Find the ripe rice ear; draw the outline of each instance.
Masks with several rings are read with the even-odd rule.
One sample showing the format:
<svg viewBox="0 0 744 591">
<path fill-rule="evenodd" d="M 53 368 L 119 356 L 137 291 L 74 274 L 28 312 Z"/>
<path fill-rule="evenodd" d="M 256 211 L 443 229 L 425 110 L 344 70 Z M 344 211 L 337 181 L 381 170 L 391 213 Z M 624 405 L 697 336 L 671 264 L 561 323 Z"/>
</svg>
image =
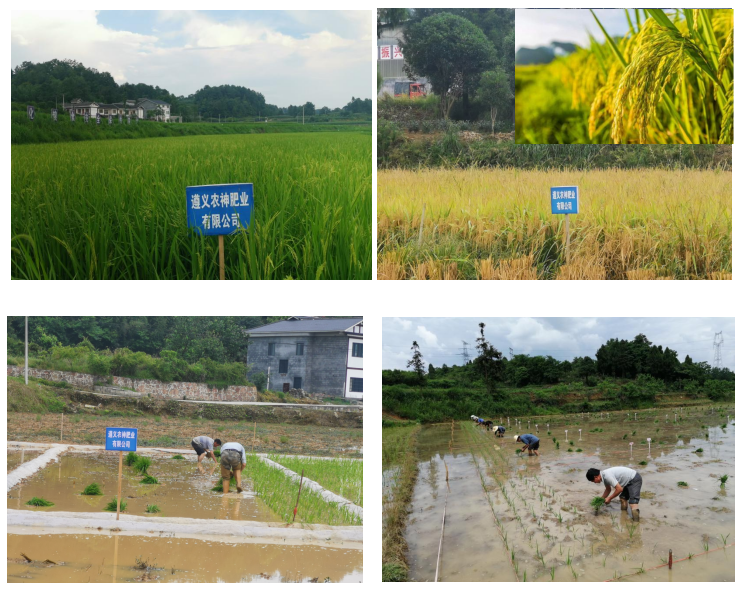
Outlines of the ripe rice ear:
<svg viewBox="0 0 744 591">
<path fill-rule="evenodd" d="M 479 261 L 477 270 L 478 272 L 478 278 L 482 280 L 493 280 L 498 279 L 497 272 L 490 257 L 487 259 Z"/>
<path fill-rule="evenodd" d="M 585 263 L 581 261 L 561 266 L 556 279 L 559 280 L 606 280 L 606 272 L 604 268 L 596 265 Z"/>
<path fill-rule="evenodd" d="M 418 280 L 425 280 L 428 278 L 429 270 L 429 264 L 426 262 L 421 262 L 412 267 L 412 275 L 409 279 Z"/>
<path fill-rule="evenodd" d="M 652 280 L 656 279 L 656 271 L 652 269 L 637 269 L 635 270 L 627 271 L 626 276 L 628 280 Z"/>
<path fill-rule="evenodd" d="M 398 258 L 395 252 L 391 251 L 384 254 L 382 260 L 378 261 L 378 265 L 377 274 L 378 280 L 401 280 L 405 279 L 405 270 Z"/>
<path fill-rule="evenodd" d="M 532 254 L 528 256 L 515 259 L 511 259 L 501 260 L 497 272 L 497 279 L 504 280 L 537 280 L 537 270 L 533 265 L 534 262 Z"/>
<path fill-rule="evenodd" d="M 732 280 L 732 273 L 720 272 L 713 272 L 708 274 L 708 279 L 713 280 Z"/>
</svg>

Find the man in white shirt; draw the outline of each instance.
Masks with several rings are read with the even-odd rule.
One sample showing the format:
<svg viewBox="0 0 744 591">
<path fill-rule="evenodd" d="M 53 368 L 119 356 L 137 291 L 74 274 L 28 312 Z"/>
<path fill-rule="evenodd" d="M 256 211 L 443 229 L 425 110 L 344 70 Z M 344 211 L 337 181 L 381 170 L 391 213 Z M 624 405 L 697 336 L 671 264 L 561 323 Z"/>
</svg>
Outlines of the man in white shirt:
<svg viewBox="0 0 744 591">
<path fill-rule="evenodd" d="M 246 466 L 246 455 L 244 447 L 240 444 L 235 442 L 230 442 L 221 446 L 220 466 L 223 485 L 223 493 L 228 493 L 230 481 L 233 476 L 235 476 L 238 494 L 242 492 L 241 473 Z"/>
<path fill-rule="evenodd" d="M 627 510 L 629 504 L 634 522 L 640 520 L 639 504 L 642 485 L 642 477 L 637 471 L 627 467 L 611 467 L 602 471 L 595 468 L 590 468 L 585 475 L 590 482 L 605 484 L 605 490 L 602 496 L 605 500 L 605 504 L 609 504 L 613 498 L 619 495 L 621 503 L 621 510 Z"/>
</svg>

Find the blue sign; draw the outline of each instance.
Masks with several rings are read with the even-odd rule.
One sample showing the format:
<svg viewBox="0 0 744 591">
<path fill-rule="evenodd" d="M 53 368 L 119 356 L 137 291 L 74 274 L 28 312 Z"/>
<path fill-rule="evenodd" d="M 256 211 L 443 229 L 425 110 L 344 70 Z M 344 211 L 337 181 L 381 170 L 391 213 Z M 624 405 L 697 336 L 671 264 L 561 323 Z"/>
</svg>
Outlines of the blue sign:
<svg viewBox="0 0 744 591">
<path fill-rule="evenodd" d="M 105 449 L 108 451 L 136 451 L 137 447 L 137 439 L 138 429 L 134 428 L 106 428 L 106 445 Z"/>
<path fill-rule="evenodd" d="M 248 228 L 251 222 L 254 204 L 252 183 L 196 186 L 186 188 L 187 212 L 188 227 L 196 230 L 205 235 L 213 235 L 230 234 L 242 228 Z"/>
<path fill-rule="evenodd" d="M 579 190 L 578 186 L 562 186 L 558 187 L 551 187 L 551 210 L 553 214 L 575 214 L 579 213 Z"/>
</svg>

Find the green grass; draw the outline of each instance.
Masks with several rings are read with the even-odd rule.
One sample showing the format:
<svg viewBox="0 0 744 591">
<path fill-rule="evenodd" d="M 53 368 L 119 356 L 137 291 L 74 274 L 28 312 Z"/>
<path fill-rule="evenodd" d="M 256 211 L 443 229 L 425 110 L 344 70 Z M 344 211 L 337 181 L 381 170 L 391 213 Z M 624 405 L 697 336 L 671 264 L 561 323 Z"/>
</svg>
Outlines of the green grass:
<svg viewBox="0 0 744 591">
<path fill-rule="evenodd" d="M 147 504 L 145 512 L 148 513 L 157 513 L 161 512 L 161 509 L 155 504 Z"/>
<path fill-rule="evenodd" d="M 83 495 L 87 495 L 96 496 L 103 495 L 100 485 L 96 483 L 93 483 L 87 486 L 86 486 L 82 493 Z"/>
<path fill-rule="evenodd" d="M 117 497 L 115 497 L 104 507 L 103 511 L 116 512 L 117 510 Z M 121 500 L 120 512 L 124 512 L 126 510 L 127 504 L 126 500 Z"/>
<path fill-rule="evenodd" d="M 27 505 L 39 507 L 47 507 L 52 506 L 55 504 L 43 498 L 38 497 L 34 497 L 25 503 Z"/>
<path fill-rule="evenodd" d="M 363 507 L 363 461 L 344 459 L 312 459 L 282 456 L 274 454 L 269 456 L 270 459 L 282 465 L 299 474 L 304 470 L 305 477 L 315 481 L 325 488 L 358 505 Z"/>
<path fill-rule="evenodd" d="M 159 484 L 159 482 L 157 478 L 153 476 L 149 475 L 146 475 L 140 482 L 144 484 Z"/>
<path fill-rule="evenodd" d="M 247 472 L 253 483 L 254 490 L 265 503 L 287 523 L 291 522 L 299 488 L 299 484 L 281 471 L 266 464 L 254 455 L 247 455 Z M 319 523 L 331 525 L 362 525 L 362 518 L 335 503 L 326 502 L 318 493 L 303 487 L 300 499 L 296 522 Z"/>
<path fill-rule="evenodd" d="M 371 135 L 367 132 L 216 136 L 145 139 L 136 142 L 98 141 L 64 146 L 76 154 L 73 160 L 59 159 L 60 145 L 12 146 L 11 201 L 11 276 L 16 279 L 215 279 L 219 277 L 217 237 L 197 235 L 186 227 L 185 186 L 243 182 L 254 182 L 255 213 L 251 229 L 225 237 L 225 272 L 228 279 L 372 279 Z"/>
</svg>

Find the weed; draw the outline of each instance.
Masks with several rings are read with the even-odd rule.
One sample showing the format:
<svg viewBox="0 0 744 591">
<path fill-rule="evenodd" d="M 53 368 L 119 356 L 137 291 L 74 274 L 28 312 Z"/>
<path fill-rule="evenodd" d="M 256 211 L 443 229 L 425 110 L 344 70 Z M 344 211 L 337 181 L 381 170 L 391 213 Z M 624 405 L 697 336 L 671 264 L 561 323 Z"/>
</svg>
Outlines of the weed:
<svg viewBox="0 0 744 591">
<path fill-rule="evenodd" d="M 287 436 L 281 436 L 280 438 L 280 442 L 283 444 L 285 444 L 289 443 L 289 437 Z"/>
<path fill-rule="evenodd" d="M 39 507 L 47 507 L 52 506 L 55 504 L 43 498 L 38 497 L 34 497 L 25 503 L 26 505 Z"/>
<path fill-rule="evenodd" d="M 87 486 L 86 486 L 82 493 L 84 495 L 89 495 L 94 496 L 103 495 L 100 485 L 96 483 L 93 483 Z"/>
</svg>

